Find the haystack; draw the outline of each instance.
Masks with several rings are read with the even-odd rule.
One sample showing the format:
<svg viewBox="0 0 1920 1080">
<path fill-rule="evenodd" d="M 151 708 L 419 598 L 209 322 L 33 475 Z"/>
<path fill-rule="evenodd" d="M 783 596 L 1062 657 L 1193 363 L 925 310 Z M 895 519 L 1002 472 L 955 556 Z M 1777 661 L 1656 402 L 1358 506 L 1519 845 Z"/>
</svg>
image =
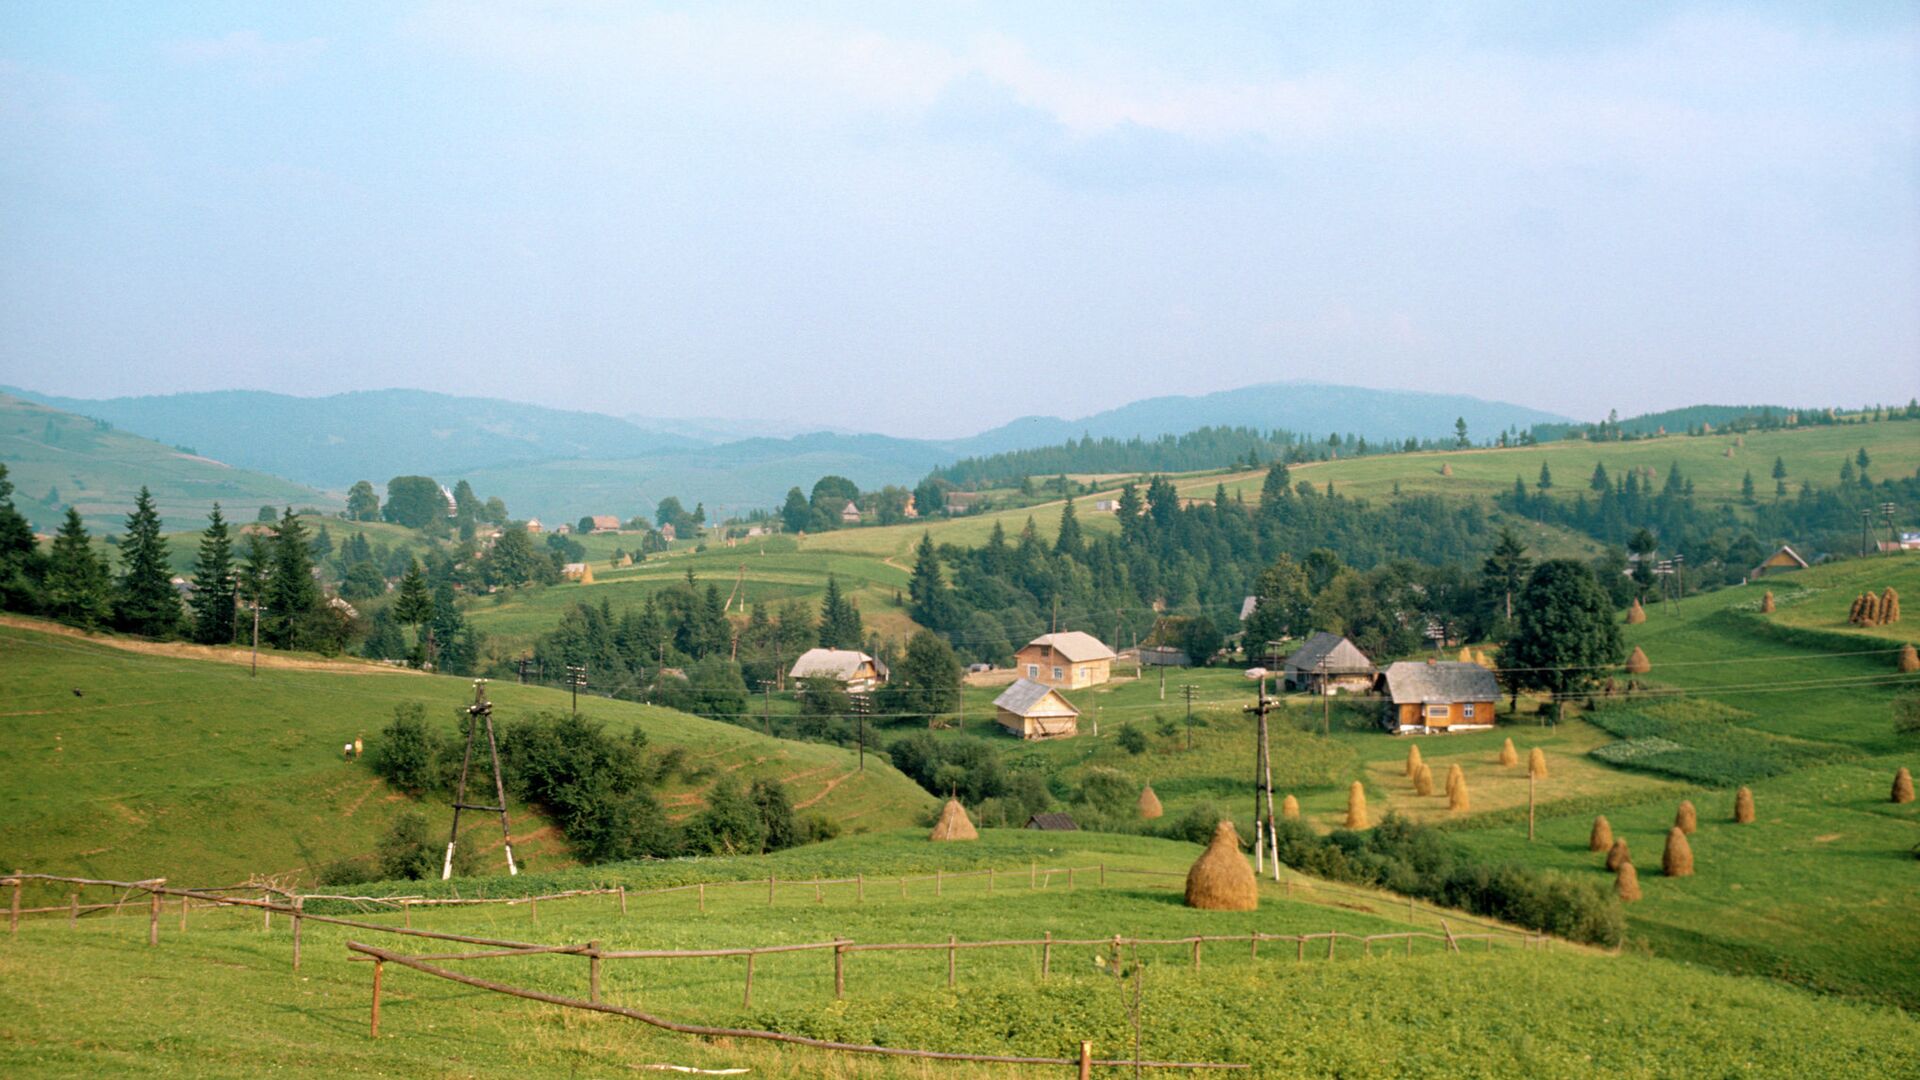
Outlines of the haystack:
<svg viewBox="0 0 1920 1080">
<path fill-rule="evenodd" d="M 1635 646 L 1626 663 L 1626 670 L 1633 674 L 1645 674 L 1649 672 L 1651 667 L 1649 660 L 1641 647 Z"/>
<path fill-rule="evenodd" d="M 1546 759 L 1543 749 L 1536 747 L 1530 750 L 1528 771 L 1530 776 L 1536 779 L 1545 779 L 1549 776 Z"/>
<path fill-rule="evenodd" d="M 1456 788 L 1465 783 L 1464 774 L 1460 766 L 1456 763 L 1449 766 L 1445 787 L 1446 793 L 1451 800 Z"/>
<path fill-rule="evenodd" d="M 1631 862 L 1629 848 L 1626 840 L 1623 838 L 1615 840 L 1607 855 L 1605 862 L 1606 869 L 1610 871 L 1617 871 L 1620 866 Z"/>
<path fill-rule="evenodd" d="M 1433 780 L 1431 768 L 1423 763 L 1415 780 L 1415 794 L 1421 796 L 1431 796 L 1433 792 Z"/>
<path fill-rule="evenodd" d="M 1760 608 L 1761 614 L 1772 614 L 1775 610 L 1775 602 L 1774 595 L 1770 589 L 1764 593 Z"/>
<path fill-rule="evenodd" d="M 1664 875 L 1670 877 L 1692 876 L 1693 872 L 1693 857 L 1684 831 L 1677 826 L 1669 831 L 1662 859 L 1662 870 Z"/>
<path fill-rule="evenodd" d="M 1913 802 L 1915 798 L 1914 786 L 1909 769 L 1905 767 L 1901 767 L 1897 770 L 1892 789 L 1891 801 L 1896 804 L 1901 804 Z"/>
<path fill-rule="evenodd" d="M 1189 871 L 1186 883 L 1185 904 L 1190 907 L 1211 910 L 1255 910 L 1258 903 L 1257 881 L 1251 865 L 1241 852 L 1237 833 L 1231 821 L 1221 821 L 1217 826 L 1211 842 Z"/>
<path fill-rule="evenodd" d="M 1904 674 L 1920 672 L 1920 653 L 1916 653 L 1914 644 L 1908 643 L 1903 645 L 1897 656 L 1896 665 L 1898 671 Z"/>
<path fill-rule="evenodd" d="M 1282 812 L 1283 817 L 1288 820 L 1298 820 L 1300 816 L 1300 808 L 1297 798 L 1290 793 L 1284 797 Z"/>
<path fill-rule="evenodd" d="M 1162 805 L 1150 784 L 1143 788 L 1138 800 L 1138 816 L 1144 820 L 1149 820 L 1161 818 L 1164 812 Z"/>
<path fill-rule="evenodd" d="M 1637 598 L 1631 603 L 1626 616 L 1626 624 L 1631 625 L 1643 624 L 1646 620 L 1646 613 Z"/>
<path fill-rule="evenodd" d="M 1499 756 L 1499 764 L 1508 767 L 1518 764 L 1518 758 L 1517 751 L 1510 737 L 1505 740 Z"/>
<path fill-rule="evenodd" d="M 1734 811 L 1734 823 L 1745 824 L 1754 822 L 1756 817 L 1753 795 L 1748 787 L 1742 786 L 1737 790 Z"/>
<path fill-rule="evenodd" d="M 1598 815 L 1594 820 L 1590 835 L 1589 850 L 1596 853 L 1609 850 L 1613 843 L 1612 831 L 1609 820 L 1603 815 Z"/>
<path fill-rule="evenodd" d="M 1901 617 L 1898 593 L 1889 585 L 1884 590 L 1880 599 L 1880 620 L 1883 625 L 1888 625 L 1898 622 Z"/>
<path fill-rule="evenodd" d="M 1362 783 L 1356 780 L 1350 785 L 1345 827 L 1349 829 L 1364 829 L 1369 827 L 1365 792 Z"/>
<path fill-rule="evenodd" d="M 1470 803 L 1467 784 L 1463 775 L 1453 785 L 1449 793 L 1449 811 L 1462 812 L 1470 811 Z"/>
<path fill-rule="evenodd" d="M 955 799 L 950 799 L 943 808 L 940 816 L 930 836 L 931 841 L 972 841 L 978 839 L 978 835 L 963 806 Z"/>
<path fill-rule="evenodd" d="M 1462 646 L 1459 653 L 1458 658 L 1459 662 L 1466 663 L 1477 663 L 1473 650 L 1470 646 Z"/>
<path fill-rule="evenodd" d="M 1697 815 L 1695 807 L 1690 800 L 1683 800 L 1678 807 L 1675 820 L 1675 826 L 1687 835 L 1691 835 L 1697 830 Z"/>
<path fill-rule="evenodd" d="M 1454 475 L 1450 463 L 1443 463 L 1439 474 L 1444 477 L 1450 477 Z"/>
<path fill-rule="evenodd" d="M 1409 778 L 1417 776 L 1418 771 L 1422 764 L 1422 758 L 1417 744 L 1410 745 L 1403 773 Z"/>
<path fill-rule="evenodd" d="M 1634 902 L 1643 898 L 1637 879 L 1637 870 L 1631 862 L 1623 862 L 1616 871 L 1616 893 L 1623 902 Z"/>
</svg>

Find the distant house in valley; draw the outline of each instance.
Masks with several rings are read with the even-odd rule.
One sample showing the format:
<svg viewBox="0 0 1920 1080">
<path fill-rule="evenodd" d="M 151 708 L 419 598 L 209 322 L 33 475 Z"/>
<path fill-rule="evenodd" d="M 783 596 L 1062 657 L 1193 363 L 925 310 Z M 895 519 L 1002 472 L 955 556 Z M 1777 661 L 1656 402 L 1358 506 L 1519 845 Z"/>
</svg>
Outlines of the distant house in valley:
<svg viewBox="0 0 1920 1080">
<path fill-rule="evenodd" d="M 1791 546 L 1782 545 L 1779 549 L 1763 561 L 1750 572 L 1749 577 L 1756 578 L 1787 571 L 1807 568 L 1809 564 Z"/>
<path fill-rule="evenodd" d="M 918 519 L 920 515 L 917 506 L 915 497 L 910 491 L 905 498 L 905 503 L 902 512 L 905 518 L 911 520 Z"/>
<path fill-rule="evenodd" d="M 570 524 L 562 523 L 555 526 L 551 532 L 555 535 L 562 535 L 560 536 L 570 535 L 573 531 Z"/>
<path fill-rule="evenodd" d="M 543 530 L 543 526 L 538 518 L 529 518 L 525 524 L 525 530 L 531 534 L 540 534 Z"/>
<path fill-rule="evenodd" d="M 1069 814 L 1058 812 L 1045 812 L 1031 815 L 1023 828 L 1044 831 L 1079 831 L 1077 824 Z"/>
<path fill-rule="evenodd" d="M 1075 689 L 1107 682 L 1111 675 L 1111 663 L 1115 658 L 1115 652 L 1093 636 L 1079 631 L 1049 633 L 1036 638 L 1016 653 L 1016 667 L 1026 679 L 1052 686 Z"/>
<path fill-rule="evenodd" d="M 954 515 L 965 514 L 979 508 L 985 502 L 985 496 L 980 492 L 949 491 L 944 494 L 943 502 L 948 513 Z"/>
<path fill-rule="evenodd" d="M 795 680 L 826 678 L 841 682 L 852 692 L 867 692 L 886 681 L 888 673 L 884 665 L 868 654 L 854 650 L 815 648 L 802 653 L 789 671 L 789 677 Z"/>
<path fill-rule="evenodd" d="M 1317 693 L 1364 692 L 1372 689 L 1376 670 L 1371 660 L 1345 637 L 1320 630 L 1310 637 L 1286 659 L 1283 668 L 1283 687 L 1290 690 L 1303 690 Z"/>
<path fill-rule="evenodd" d="M 1183 667 L 1192 666 L 1192 660 L 1187 652 L 1171 646 L 1141 646 L 1137 652 L 1138 662 L 1144 666 L 1172 666 Z"/>
<path fill-rule="evenodd" d="M 1244 597 L 1239 612 L 1239 622 L 1245 622 L 1252 616 L 1257 608 L 1259 597 L 1250 595 Z"/>
<path fill-rule="evenodd" d="M 585 583 L 592 583 L 591 570 L 586 562 L 571 562 L 563 565 L 561 572 L 562 579 L 581 581 Z"/>
<path fill-rule="evenodd" d="M 1876 546 L 1881 553 L 1897 553 L 1905 551 L 1920 551 L 1920 532 L 1905 531 L 1898 533 L 1898 539 L 1889 541 L 1877 541 Z"/>
<path fill-rule="evenodd" d="M 1113 513 L 1118 511 L 1118 500 L 1112 499 L 1100 499 L 1093 502 L 1093 509 L 1097 512 Z"/>
<path fill-rule="evenodd" d="M 855 502 L 848 501 L 840 512 L 840 519 L 843 524 L 858 524 L 862 519 L 861 512 Z"/>
<path fill-rule="evenodd" d="M 1382 723 L 1390 733 L 1414 733 L 1474 730 L 1492 727 L 1499 686 L 1493 672 L 1478 664 L 1453 661 L 1399 661 L 1388 666 L 1377 679 L 1384 698 Z"/>
<path fill-rule="evenodd" d="M 591 520 L 593 533 L 616 533 L 621 531 L 622 527 L 620 519 L 613 515 L 592 515 Z"/>
<path fill-rule="evenodd" d="M 1016 681 L 994 701 L 997 722 L 1011 733 L 1023 739 L 1040 739 L 1077 736 L 1078 710 L 1053 687 L 1030 679 L 1023 678 Z"/>
<path fill-rule="evenodd" d="M 674 542 L 677 538 L 676 526 L 670 522 L 660 526 L 659 531 L 661 537 L 665 542 L 670 543 Z"/>
</svg>

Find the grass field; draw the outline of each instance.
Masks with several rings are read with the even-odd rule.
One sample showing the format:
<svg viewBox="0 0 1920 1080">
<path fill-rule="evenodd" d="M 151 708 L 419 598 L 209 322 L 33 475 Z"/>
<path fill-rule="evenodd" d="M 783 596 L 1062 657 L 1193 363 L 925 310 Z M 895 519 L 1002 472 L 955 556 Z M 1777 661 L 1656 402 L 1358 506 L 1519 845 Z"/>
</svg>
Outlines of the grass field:
<svg viewBox="0 0 1920 1080">
<path fill-rule="evenodd" d="M 1271 944 L 1253 958 L 1243 946 L 1211 944 L 1196 972 L 1186 945 L 1145 947 L 1125 959 L 1141 975 L 1140 1050 L 1145 1057 L 1252 1062 L 1255 1076 L 1440 1077 L 1477 1076 L 1892 1076 L 1907 1069 L 1920 1042 L 1920 1024 L 1905 1014 L 1638 955 L 1611 957 L 1579 949 L 1449 953 L 1423 942 L 1412 956 L 1345 945 L 1336 960 Z M 157 950 L 143 945 L 144 918 L 30 921 L 0 949 L 0 1061 L 10 1075 L 93 1075 L 124 1068 L 157 1075 L 256 1076 L 267 1061 L 280 1070 L 327 1075 L 612 1075 L 657 1062 L 781 1077 L 1069 1076 L 1070 1070 L 894 1061 L 660 1032 L 630 1021 L 506 998 L 387 966 L 380 1039 L 367 1038 L 370 965 L 348 962 L 344 941 L 356 938 L 412 954 L 440 950 L 430 943 L 308 923 L 301 973 L 290 974 L 286 922 L 265 933 L 252 913 L 198 912 L 184 934 L 169 911 Z M 1258 913 L 1200 913 L 1180 906 L 1174 886 L 1136 883 L 1030 890 L 1021 869 L 1031 862 L 1182 870 L 1195 852 L 1188 844 L 1099 835 L 989 834 L 977 845 L 928 845 L 918 832 L 858 837 L 766 858 L 703 861 L 695 870 L 712 879 L 843 872 L 850 865 L 893 874 L 989 864 L 1012 870 L 990 895 L 979 881 L 913 884 L 908 897 L 869 885 L 862 903 L 843 885 L 815 903 L 807 890 L 786 891 L 771 908 L 759 888 L 710 890 L 704 915 L 688 893 L 633 899 L 625 919 L 611 897 L 522 907 L 435 912 L 435 929 L 542 942 L 600 941 L 604 948 L 692 948 L 820 941 L 839 935 L 861 942 L 1059 936 L 1395 932 L 1408 926 L 1392 898 L 1320 900 L 1267 883 Z M 751 1007 L 742 1007 L 740 959 L 606 962 L 603 997 L 677 1019 L 927 1049 L 1068 1056 L 1084 1037 L 1103 1055 L 1126 1057 L 1134 1040 L 1126 993 L 1095 961 L 1101 950 L 1061 947 L 1043 983 L 1036 950 L 962 952 L 950 991 L 944 952 L 851 954 L 845 1001 L 833 1002 L 830 956 L 816 952 L 761 957 Z M 585 963 L 569 956 L 462 961 L 447 966 L 551 993 L 585 996 Z M 686 878 L 686 867 L 612 867 L 592 874 L 638 887 Z M 1422 910 L 1414 926 L 1435 929 L 1436 917 Z"/>
<path fill-rule="evenodd" d="M 317 671 L 264 667 L 252 678 L 245 666 L 134 652 L 30 630 L 0 626 L 0 774 L 12 778 L 0 791 L 0 862 L 25 861 L 101 876 L 171 873 L 203 885 L 258 872 L 290 872 L 369 851 L 394 815 L 411 804 L 359 764 L 343 762 L 339 748 L 356 737 L 375 740 L 399 702 L 419 702 L 451 729 L 455 712 L 472 700 L 469 681 L 348 663 Z M 876 758 L 858 772 L 851 751 L 772 739 L 741 728 L 642 705 L 584 697 L 581 711 L 617 730 L 639 725 L 656 747 L 685 747 L 697 780 L 679 775 L 660 792 L 671 816 L 690 814 L 720 771 L 784 779 L 798 807 L 836 818 L 849 830 L 893 828 L 918 819 L 932 801 L 919 787 Z M 570 863 L 564 844 L 539 816 L 515 806 L 516 846 L 536 868 Z M 489 689 L 500 722 L 535 709 L 567 709 L 567 694 L 495 682 Z M 473 840 L 497 859 L 499 836 L 475 822 Z M 426 806 L 433 829 L 445 829 L 450 809 Z"/>
</svg>

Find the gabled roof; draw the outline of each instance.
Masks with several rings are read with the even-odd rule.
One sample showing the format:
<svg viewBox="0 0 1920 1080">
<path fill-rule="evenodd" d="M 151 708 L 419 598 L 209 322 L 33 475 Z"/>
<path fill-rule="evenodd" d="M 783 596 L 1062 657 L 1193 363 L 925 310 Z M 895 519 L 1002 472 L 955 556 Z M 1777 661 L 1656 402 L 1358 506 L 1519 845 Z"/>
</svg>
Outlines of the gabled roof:
<svg viewBox="0 0 1920 1080">
<path fill-rule="evenodd" d="M 591 519 L 593 527 L 597 530 L 619 531 L 621 524 L 620 518 L 613 515 L 593 515 Z"/>
<path fill-rule="evenodd" d="M 1288 671 L 1316 672 L 1324 670 L 1328 674 L 1370 673 L 1375 670 L 1371 660 L 1346 638 L 1323 630 L 1313 635 L 1297 650 L 1286 659 L 1285 666 Z"/>
<path fill-rule="evenodd" d="M 1454 661 L 1401 661 L 1389 665 L 1381 675 L 1393 704 L 1447 703 L 1496 700 L 1500 692 L 1494 673 L 1477 664 Z"/>
<path fill-rule="evenodd" d="M 1244 622 L 1252 616 L 1257 608 L 1259 598 L 1255 595 L 1248 595 L 1243 598 L 1239 613 L 1239 621 Z"/>
<path fill-rule="evenodd" d="M 1087 633 L 1076 631 L 1049 633 L 1033 639 L 1027 647 L 1049 647 L 1056 653 L 1070 662 L 1075 663 L 1097 660 L 1112 660 L 1116 654 L 1098 639 Z"/>
<path fill-rule="evenodd" d="M 1053 687 L 1030 679 L 1019 678 L 994 700 L 994 706 L 1020 716 L 1027 716 L 1043 700 L 1050 696 L 1054 696 L 1077 716 L 1078 710 L 1062 696 L 1056 694 Z"/>
<path fill-rule="evenodd" d="M 1762 561 L 1761 566 L 1767 566 L 1783 555 L 1789 559 L 1799 568 L 1807 568 L 1809 564 L 1790 545 L 1782 545 L 1778 550 Z"/>
<path fill-rule="evenodd" d="M 1031 815 L 1024 828 L 1048 831 L 1079 831 L 1077 824 L 1069 814 L 1058 812 L 1048 812 Z"/>
<path fill-rule="evenodd" d="M 802 653 L 791 668 L 789 676 L 796 679 L 821 677 L 836 679 L 843 682 L 857 678 L 861 665 L 875 663 L 870 655 L 860 651 L 820 648 L 815 648 Z"/>
</svg>

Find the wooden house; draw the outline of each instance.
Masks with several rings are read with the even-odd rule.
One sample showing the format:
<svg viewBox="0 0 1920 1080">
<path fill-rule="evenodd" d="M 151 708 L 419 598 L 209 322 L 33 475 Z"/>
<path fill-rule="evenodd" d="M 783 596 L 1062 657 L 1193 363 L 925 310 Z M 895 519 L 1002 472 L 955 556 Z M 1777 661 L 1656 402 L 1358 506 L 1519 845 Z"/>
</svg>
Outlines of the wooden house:
<svg viewBox="0 0 1920 1080">
<path fill-rule="evenodd" d="M 1283 688 L 1290 690 L 1302 690 L 1318 693 L 1366 692 L 1372 689 L 1377 671 L 1371 660 L 1345 637 L 1320 630 L 1310 637 L 1285 660 L 1283 667 Z"/>
<path fill-rule="evenodd" d="M 660 526 L 658 531 L 665 542 L 671 543 L 677 540 L 677 533 L 676 526 L 670 522 Z"/>
<path fill-rule="evenodd" d="M 1016 653 L 1016 669 L 1027 679 L 1047 685 L 1075 689 L 1107 682 L 1111 676 L 1111 664 L 1117 654 L 1094 636 L 1078 631 L 1049 633 L 1036 638 Z"/>
<path fill-rule="evenodd" d="M 840 519 L 843 524 L 858 525 L 862 519 L 861 512 L 855 502 L 850 501 L 845 504 L 840 513 Z"/>
<path fill-rule="evenodd" d="M 1078 825 L 1069 814 L 1061 812 L 1044 812 L 1031 815 L 1023 828 L 1044 831 L 1079 831 Z"/>
<path fill-rule="evenodd" d="M 617 533 L 621 531 L 621 520 L 615 515 L 592 515 L 591 521 L 593 533 Z"/>
<path fill-rule="evenodd" d="M 1025 678 L 1016 681 L 994 701 L 997 722 L 1011 733 L 1023 739 L 1040 739 L 1077 736 L 1078 710 L 1053 687 Z"/>
<path fill-rule="evenodd" d="M 1499 686 L 1493 672 L 1475 663 L 1430 660 L 1402 661 L 1389 665 L 1378 677 L 1378 685 L 1385 698 L 1382 715 L 1383 726 L 1392 734 L 1479 730 L 1492 727 Z"/>
<path fill-rule="evenodd" d="M 829 678 L 844 684 L 850 692 L 861 693 L 870 691 L 887 681 L 886 667 L 869 654 L 854 650 L 815 648 L 802 653 L 788 673 L 791 679 Z"/>
<path fill-rule="evenodd" d="M 540 534 L 543 530 L 543 525 L 537 517 L 528 519 L 525 524 L 525 531 L 531 534 Z"/>
<path fill-rule="evenodd" d="M 1748 576 L 1751 579 L 1787 571 L 1807 568 L 1809 564 L 1788 545 L 1782 545 L 1779 549 L 1753 569 Z"/>
</svg>

